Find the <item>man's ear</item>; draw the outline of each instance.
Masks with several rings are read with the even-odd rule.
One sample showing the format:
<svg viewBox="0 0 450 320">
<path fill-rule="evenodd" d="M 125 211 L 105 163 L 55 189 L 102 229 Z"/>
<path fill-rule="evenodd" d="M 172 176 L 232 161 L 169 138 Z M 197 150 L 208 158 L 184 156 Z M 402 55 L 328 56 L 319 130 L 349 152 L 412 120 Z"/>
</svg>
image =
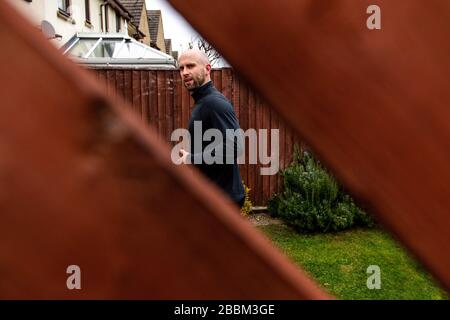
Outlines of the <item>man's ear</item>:
<svg viewBox="0 0 450 320">
<path fill-rule="evenodd" d="M 206 66 L 205 67 L 208 73 L 209 74 L 212 68 L 210 64 L 206 64 Z"/>
</svg>

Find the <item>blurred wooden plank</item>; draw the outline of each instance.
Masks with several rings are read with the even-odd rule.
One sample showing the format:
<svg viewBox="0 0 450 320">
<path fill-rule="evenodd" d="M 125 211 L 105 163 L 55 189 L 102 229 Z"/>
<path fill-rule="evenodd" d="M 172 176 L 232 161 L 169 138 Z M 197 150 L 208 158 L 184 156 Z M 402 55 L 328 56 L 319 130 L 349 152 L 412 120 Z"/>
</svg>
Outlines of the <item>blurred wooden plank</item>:
<svg viewBox="0 0 450 320">
<path fill-rule="evenodd" d="M 267 99 L 297 131 L 303 139 L 356 197 L 378 217 L 450 290 L 450 251 L 446 249 L 450 239 L 450 184 L 450 168 L 448 164 L 450 156 L 450 81 L 448 73 L 450 66 L 449 18 L 450 0 L 423 0 L 375 1 L 382 9 L 382 30 L 368 30 L 366 9 L 375 2 L 346 0 L 327 2 L 306 0 L 279 2 L 268 0 L 259 1 L 256 7 L 252 1 L 231 0 L 224 2 L 170 0 L 177 10 Z M 268 39 L 276 39 L 276 50 L 261 50 L 261 45 Z"/>
<path fill-rule="evenodd" d="M 2 100 L 0 111 L 0 203 L 2 222 L 0 226 L 0 262 L 2 277 L 0 284 L 0 298 L 5 299 L 218 299 L 274 299 L 327 298 L 306 276 L 295 268 L 240 216 L 233 204 L 222 195 L 216 187 L 187 166 L 175 166 L 170 160 L 170 148 L 148 129 L 130 108 L 124 108 L 105 95 L 105 87 L 98 84 L 96 79 L 66 59 L 34 28 L 28 24 L 4 2 L 0 2 L 0 33 L 4 46 L 0 52 L 0 62 L 3 66 L 0 76 L 0 96 Z M 82 290 L 68 290 L 66 268 L 73 263 L 81 267 Z"/>
</svg>

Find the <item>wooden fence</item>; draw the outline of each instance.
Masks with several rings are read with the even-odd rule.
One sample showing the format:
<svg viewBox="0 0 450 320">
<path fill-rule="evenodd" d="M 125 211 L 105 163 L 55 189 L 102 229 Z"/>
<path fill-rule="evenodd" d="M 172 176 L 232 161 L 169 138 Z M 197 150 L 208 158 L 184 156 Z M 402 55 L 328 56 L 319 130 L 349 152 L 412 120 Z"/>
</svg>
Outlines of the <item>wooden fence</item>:
<svg viewBox="0 0 450 320">
<path fill-rule="evenodd" d="M 167 159 L 168 148 L 123 107 L 105 96 L 104 88 L 62 56 L 45 38 L 5 1 L 0 1 L 0 32 L 4 45 L 0 53 L 0 98 L 0 205 L 2 214 L 0 252 L 2 276 L 0 299 L 210 299 L 217 300 L 322 299 L 330 297 L 293 265 L 246 221 L 240 217 L 237 209 L 190 167 L 177 167 Z M 450 293 L 450 215 L 448 150 L 450 138 L 449 113 L 450 98 L 448 73 L 450 45 L 448 39 L 450 1 L 401 0 L 380 2 L 385 13 L 382 32 L 367 29 L 365 15 L 369 1 L 336 1 L 330 6 L 311 1 L 274 2 L 261 0 L 255 8 L 253 1 L 231 0 L 226 2 L 198 0 L 195 6 L 184 0 L 169 0 L 195 28 L 258 88 L 332 171 L 352 194 L 367 204 L 380 223 L 407 247 Z M 68 290 L 67 266 L 82 267 L 82 290 Z M 263 50 L 261 45 L 274 38 L 279 39 L 276 50 Z M 251 12 L 245 19 L 236 19 L 236 15 Z M 421 23 L 412 24 L 419 16 Z"/>
<path fill-rule="evenodd" d="M 127 100 L 136 112 L 140 114 L 144 121 L 155 128 L 166 141 L 170 142 L 170 136 L 173 130 L 179 128 L 187 128 L 189 118 L 193 105 L 193 101 L 188 92 L 181 83 L 178 71 L 170 70 L 151 70 L 95 69 L 98 79 L 107 85 L 107 93 L 111 96 L 119 95 Z M 276 111 L 269 107 L 267 103 L 229 68 L 212 70 L 212 78 L 215 85 L 233 104 L 242 129 L 246 130 L 250 128 L 261 129 L 279 129 L 280 141 L 279 139 L 280 169 L 291 163 L 295 144 L 300 147 L 300 140 L 278 115 Z M 250 195 L 253 205 L 264 206 L 269 198 L 273 193 L 278 192 L 282 189 L 282 178 L 279 173 L 272 176 L 264 176 L 260 174 L 261 163 L 240 165 L 241 175 L 246 184 L 251 190 Z"/>
</svg>

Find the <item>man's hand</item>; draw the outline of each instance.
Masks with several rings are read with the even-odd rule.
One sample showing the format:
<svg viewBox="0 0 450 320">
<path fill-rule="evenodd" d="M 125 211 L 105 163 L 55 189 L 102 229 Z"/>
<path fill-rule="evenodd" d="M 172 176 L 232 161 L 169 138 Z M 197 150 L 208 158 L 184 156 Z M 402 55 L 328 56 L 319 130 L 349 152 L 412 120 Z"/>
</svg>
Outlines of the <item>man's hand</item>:
<svg viewBox="0 0 450 320">
<path fill-rule="evenodd" d="M 187 162 L 187 158 L 189 154 L 190 153 L 183 149 L 181 149 L 180 152 L 182 155 L 179 160 L 179 164 L 180 163 L 186 164 Z"/>
</svg>

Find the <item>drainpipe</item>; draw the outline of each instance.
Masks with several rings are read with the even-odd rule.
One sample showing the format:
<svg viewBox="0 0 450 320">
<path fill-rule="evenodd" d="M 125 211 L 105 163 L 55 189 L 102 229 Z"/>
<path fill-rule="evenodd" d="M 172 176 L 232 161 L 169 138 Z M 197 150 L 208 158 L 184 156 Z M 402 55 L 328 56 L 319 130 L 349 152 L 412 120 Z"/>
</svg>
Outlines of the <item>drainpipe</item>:
<svg viewBox="0 0 450 320">
<path fill-rule="evenodd" d="M 108 1 L 106 0 L 100 5 L 100 13 L 101 27 L 101 31 L 104 32 L 104 28 L 103 15 L 103 9 L 108 3 Z"/>
</svg>

